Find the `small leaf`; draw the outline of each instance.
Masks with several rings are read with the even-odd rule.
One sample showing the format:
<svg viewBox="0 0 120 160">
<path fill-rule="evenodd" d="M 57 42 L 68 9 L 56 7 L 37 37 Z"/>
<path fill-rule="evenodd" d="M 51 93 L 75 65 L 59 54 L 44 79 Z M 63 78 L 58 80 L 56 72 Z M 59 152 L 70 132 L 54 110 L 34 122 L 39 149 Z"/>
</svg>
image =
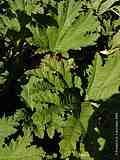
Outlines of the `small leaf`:
<svg viewBox="0 0 120 160">
<path fill-rule="evenodd" d="M 32 38 L 29 38 L 25 39 L 29 42 L 30 42 L 38 47 L 41 47 L 42 49 L 46 48 L 44 49 L 48 48 L 48 38 L 46 34 L 46 30 L 44 29 L 43 29 L 37 25 L 35 26 L 31 25 L 27 25 L 27 28 L 30 29 L 31 33 L 33 34 Z"/>
<path fill-rule="evenodd" d="M 111 44 L 112 42 L 112 49 L 116 48 L 116 47 L 120 48 L 120 31 L 118 31 L 113 37 Z"/>
<path fill-rule="evenodd" d="M 87 131 L 88 127 L 89 120 L 94 111 L 94 109 L 92 107 L 90 102 L 83 102 L 81 105 L 80 119 L 82 125 L 85 131 Z"/>
<path fill-rule="evenodd" d="M 48 127 L 47 130 L 48 136 L 51 138 L 53 138 L 55 132 L 55 128 L 53 127 Z"/>
</svg>

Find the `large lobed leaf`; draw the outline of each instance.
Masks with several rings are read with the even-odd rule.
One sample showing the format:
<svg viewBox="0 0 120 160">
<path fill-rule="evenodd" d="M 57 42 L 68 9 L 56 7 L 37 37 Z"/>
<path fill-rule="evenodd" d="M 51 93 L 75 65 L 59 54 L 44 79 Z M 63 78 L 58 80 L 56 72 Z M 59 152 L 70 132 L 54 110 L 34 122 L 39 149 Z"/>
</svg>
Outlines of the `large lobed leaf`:
<svg viewBox="0 0 120 160">
<path fill-rule="evenodd" d="M 94 66 L 94 71 L 92 77 L 91 76 L 92 81 L 91 85 L 88 91 L 88 98 L 94 100 L 100 100 L 100 99 L 104 100 L 110 97 L 114 94 L 119 92 L 120 80 L 120 64 L 119 60 L 120 58 L 120 54 L 118 53 L 116 53 L 112 55 L 108 57 L 108 58 L 105 65 L 103 67 L 102 63 L 103 63 L 100 55 L 98 53 L 96 57 L 96 62 Z"/>
<path fill-rule="evenodd" d="M 57 19 L 58 25 L 59 26 L 58 29 L 54 27 L 49 27 L 47 33 L 48 31 L 49 46 L 51 50 L 59 51 L 64 52 L 70 49 L 77 49 L 84 46 L 91 45 L 95 44 L 95 40 L 97 39 L 97 34 L 95 33 L 97 25 L 97 21 L 95 17 L 91 15 L 84 15 L 80 13 L 81 7 L 81 1 L 69 0 L 71 1 L 66 0 L 68 1 L 63 1 L 59 3 L 58 4 L 58 15 L 56 19 Z M 55 40 L 56 38 L 56 42 Z"/>
<path fill-rule="evenodd" d="M 90 45 L 94 45 L 97 38 L 98 37 L 96 33 L 95 33 L 97 25 L 97 22 L 95 17 L 91 15 L 87 15 L 87 16 L 82 15 L 69 27 L 68 28 L 63 35 L 62 31 L 59 32 L 57 41 L 56 42 L 54 49 L 56 51 L 62 51 L 64 52 L 70 49 L 80 49 L 78 48 L 88 46 Z M 64 25 L 63 28 L 64 30 Z"/>
<path fill-rule="evenodd" d="M 57 2 L 57 14 L 53 16 L 50 16 L 50 18 L 57 22 L 57 25 L 50 24 L 47 28 L 45 32 L 45 29 L 44 29 L 37 25 L 28 25 L 28 27 L 31 31 L 33 35 L 32 40 L 31 42 L 42 48 L 45 48 L 46 50 L 46 47 L 50 50 L 54 52 L 60 52 L 62 53 L 67 51 L 70 49 L 79 49 L 80 47 L 84 47 L 90 45 L 94 45 L 98 37 L 96 30 L 98 24 L 97 21 L 96 16 L 95 16 L 90 13 L 85 13 L 81 11 L 81 1 L 69 0 L 62 0 L 64 1 Z"/>
<path fill-rule="evenodd" d="M 59 106 L 60 104 L 61 106 L 60 100 L 61 102 L 60 98 L 59 93 L 64 93 L 64 89 L 68 87 L 68 88 L 72 88 L 73 86 L 72 79 L 72 75 L 70 71 L 70 67 L 72 66 L 71 62 L 63 60 L 59 61 L 55 59 L 58 57 L 54 57 L 46 56 L 39 69 L 33 69 L 31 74 L 32 74 L 28 84 L 24 87 L 22 92 L 21 94 L 29 105 L 30 105 L 32 109 L 35 108 L 39 107 L 42 102 L 47 103 L 51 103 Z M 78 80 L 79 82 L 79 79 Z"/>
<path fill-rule="evenodd" d="M 71 153 L 75 153 L 76 149 L 76 144 L 80 136 L 85 134 L 87 130 L 88 126 L 89 119 L 93 111 L 92 107 L 89 102 L 83 103 L 81 105 L 80 96 L 80 88 L 75 89 L 73 85 L 77 86 L 79 82 L 79 87 L 80 87 L 81 83 L 80 79 L 76 77 L 74 82 L 73 78 L 73 74 L 69 70 L 74 66 L 74 62 L 72 59 L 68 60 L 63 60 L 65 59 L 58 60 L 58 55 L 55 56 L 46 56 L 42 63 L 40 67 L 31 71 L 31 77 L 27 85 L 24 86 L 21 95 L 27 103 L 29 108 L 36 109 L 32 116 L 32 120 L 36 127 L 34 131 L 36 135 L 42 138 L 44 137 L 45 127 L 50 138 L 53 138 L 55 130 L 61 134 L 62 139 L 59 144 L 60 148 L 60 152 L 63 158 L 67 158 Z"/>
</svg>

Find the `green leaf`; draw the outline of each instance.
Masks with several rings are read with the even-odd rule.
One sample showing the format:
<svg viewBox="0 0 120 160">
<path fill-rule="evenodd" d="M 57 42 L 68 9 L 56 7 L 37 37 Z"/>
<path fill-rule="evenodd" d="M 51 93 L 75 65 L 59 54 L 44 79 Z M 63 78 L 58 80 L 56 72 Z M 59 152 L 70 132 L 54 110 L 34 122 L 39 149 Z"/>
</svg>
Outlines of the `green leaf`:
<svg viewBox="0 0 120 160">
<path fill-rule="evenodd" d="M 29 133 L 29 131 L 24 131 L 26 132 L 24 136 L 23 137 L 19 136 L 16 141 L 12 140 L 10 144 L 8 145 L 10 146 L 5 145 L 3 148 L 0 144 L 0 160 L 9 160 L 7 159 L 14 160 L 28 160 L 26 159 L 33 160 L 39 160 L 43 158 L 44 158 L 45 154 L 45 152 L 41 149 L 43 148 L 36 148 L 36 146 L 31 146 L 30 143 L 32 139 L 32 138 Z"/>
<path fill-rule="evenodd" d="M 43 13 L 44 11 L 42 6 L 41 8 L 41 1 L 37 0 L 26 0 L 28 1 L 24 0 L 20 0 L 22 1 L 16 0 L 8 0 L 8 4 L 10 5 L 10 8 L 15 14 L 17 10 L 22 11 L 23 11 L 29 15 L 31 16 L 33 12 L 35 14 L 38 13 Z"/>
<path fill-rule="evenodd" d="M 11 19 L 6 16 L 2 15 L 1 17 L 0 15 L 0 19 L 1 23 L 0 21 L 0 26 L 3 32 L 6 32 L 7 30 L 7 29 L 14 30 L 18 32 L 19 32 L 21 28 L 20 25 L 20 24 L 17 18 L 11 18 Z M 5 28 L 5 29 L 3 29 L 3 25 Z M 1 31 L 0 30 L 0 32 L 1 32 Z"/>
<path fill-rule="evenodd" d="M 27 28 L 30 29 L 30 30 L 33 35 L 32 37 L 25 39 L 30 43 L 32 44 L 30 45 L 37 45 L 35 46 L 40 47 L 44 49 L 45 47 L 45 49 L 48 48 L 48 40 L 45 29 L 39 27 L 38 25 L 34 26 L 29 24 L 28 26 L 27 24 Z"/>
<path fill-rule="evenodd" d="M 96 44 L 95 40 L 96 41 L 98 37 L 98 34 L 96 29 L 98 24 L 97 21 L 96 17 L 91 14 L 86 14 L 80 12 L 81 10 L 82 4 L 81 6 L 81 1 L 69 0 L 62 0 L 64 1 L 57 2 L 57 6 L 56 9 L 58 13 L 59 14 L 53 15 L 50 13 L 52 19 L 57 22 L 58 26 L 53 26 L 53 24 L 48 25 L 47 28 L 42 28 L 36 24 L 38 23 L 36 22 L 35 21 L 36 25 L 28 25 L 28 27 L 34 36 L 26 40 L 28 41 L 28 42 L 42 48 L 47 49 L 53 52 L 56 52 L 65 53 L 70 49 L 78 49 L 81 47 L 83 47 Z"/>
<path fill-rule="evenodd" d="M 95 31 L 96 31 L 97 23 L 96 17 L 90 15 L 86 16 L 82 15 L 73 23 L 68 25 L 66 30 L 66 26 L 63 25 L 63 27 L 58 33 L 57 40 L 56 38 L 56 43 L 54 45 L 54 51 L 63 52 L 65 52 L 69 50 L 70 49 L 79 49 L 80 47 L 84 47 L 88 45 L 94 45 L 96 40 L 98 37 L 98 36 Z M 53 39 L 49 39 L 50 42 Z"/>
<path fill-rule="evenodd" d="M 94 158 L 90 157 L 89 153 L 85 150 L 85 145 L 81 143 L 80 146 L 80 159 L 83 160 L 94 160 Z"/>
<path fill-rule="evenodd" d="M 9 118 L 2 117 L 0 120 L 0 141 L 3 142 L 5 137 L 7 137 L 11 135 L 16 132 L 16 128 L 15 127 L 19 124 L 15 121 L 14 121 L 13 117 L 9 117 Z"/>
<path fill-rule="evenodd" d="M 49 43 L 49 47 L 52 52 L 54 50 L 54 46 L 58 37 L 58 29 L 55 27 L 48 27 L 47 32 Z"/>
<path fill-rule="evenodd" d="M 6 83 L 9 76 L 9 72 L 6 70 L 5 72 L 1 73 L 0 74 L 0 85 L 4 85 L 5 83 L 5 81 Z M 1 89 L 0 88 L 0 90 L 1 90 Z"/>
<path fill-rule="evenodd" d="M 79 138 L 82 134 L 83 137 L 85 133 L 86 133 L 88 125 L 89 119 L 93 112 L 93 110 L 90 104 L 90 102 L 84 102 L 82 105 L 81 110 L 80 117 L 81 118 L 77 119 L 72 116 L 69 116 L 67 120 L 64 122 L 63 127 L 63 131 L 62 136 L 63 134 L 63 139 L 61 140 L 59 144 L 60 146 L 60 153 L 62 154 L 62 158 L 66 158 L 70 156 L 72 152 L 74 155 L 76 151 L 76 145 L 79 140 Z M 89 155 L 86 151 L 86 157 L 90 156 Z"/>
<path fill-rule="evenodd" d="M 52 138 L 53 138 L 55 132 L 55 128 L 53 126 L 51 127 L 48 126 L 47 131 L 49 137 Z"/>
<path fill-rule="evenodd" d="M 57 20 L 59 27 L 59 29 L 62 33 L 63 35 L 65 30 L 66 31 L 69 27 L 74 22 L 76 17 L 80 15 L 79 12 L 81 8 L 81 2 L 79 1 L 76 2 L 75 0 L 64 0 L 58 3 L 58 15 Z"/>
<path fill-rule="evenodd" d="M 14 118 L 16 122 L 19 122 L 21 120 L 25 120 L 27 113 L 25 109 L 21 108 L 22 109 L 17 109 L 14 115 Z"/>
<path fill-rule="evenodd" d="M 90 0 L 90 7 L 92 7 L 92 9 L 96 10 L 97 12 L 103 0 Z"/>
<path fill-rule="evenodd" d="M 22 1 L 16 0 L 12 1 L 14 0 L 8 0 L 8 4 L 10 5 L 11 9 L 15 11 L 18 10 L 23 11 L 25 8 L 25 0 L 20 0 Z"/>
<path fill-rule="evenodd" d="M 65 122 L 63 128 L 63 138 L 60 142 L 59 144 L 60 146 L 60 153 L 62 154 L 62 158 L 66 158 L 72 154 L 70 153 L 74 153 L 76 149 L 76 144 L 79 139 L 80 136 L 82 131 L 81 128 L 81 124 L 79 120 L 80 119 L 73 118 L 75 117 L 70 116 Z"/>
<path fill-rule="evenodd" d="M 70 139 L 69 136 L 67 140 L 67 138 L 62 140 L 60 143 L 60 153 L 62 154 L 62 158 L 65 158 L 71 155 L 71 153 L 73 153 L 76 148 L 76 141 L 73 141 L 70 136 Z"/>
<path fill-rule="evenodd" d="M 114 28 L 118 28 L 116 27 L 120 26 L 120 19 L 115 20 L 113 22 Z"/>
<path fill-rule="evenodd" d="M 75 79 L 73 78 L 73 74 L 71 70 L 75 65 L 74 61 L 71 57 L 69 60 L 63 58 L 62 55 L 56 54 L 54 55 L 49 55 L 45 56 L 41 63 L 40 67 L 32 70 L 30 74 L 30 78 L 28 84 L 24 86 L 21 95 L 24 99 L 29 107 L 33 110 L 36 109 L 32 116 L 32 120 L 35 127 L 34 131 L 36 135 L 42 138 L 44 137 L 45 129 L 46 128 L 47 133 L 50 138 L 53 138 L 55 130 L 61 134 L 62 139 L 59 144 L 60 146 L 60 152 L 63 158 L 70 156 L 70 154 L 76 152 L 76 144 L 82 133 L 82 137 L 86 133 L 88 125 L 88 121 L 92 112 L 90 104 L 82 104 L 82 112 L 86 113 L 80 113 L 81 102 L 80 99 L 80 92 L 79 84 L 81 87 L 81 82 L 80 78 L 75 75 Z M 75 89 L 74 84 L 76 87 Z"/>
<path fill-rule="evenodd" d="M 119 4 L 114 6 L 113 6 L 111 10 L 117 15 L 120 17 L 120 5 Z"/>
<path fill-rule="evenodd" d="M 90 118 L 94 111 L 94 109 L 92 107 L 90 102 L 83 102 L 81 105 L 80 119 L 82 125 L 85 131 L 86 132 L 88 128 L 88 123 Z"/>
<path fill-rule="evenodd" d="M 97 25 L 97 21 L 95 17 L 91 15 L 86 15 L 80 14 L 81 6 L 81 1 L 69 0 L 71 1 L 66 0 L 68 1 L 62 1 L 59 3 L 58 4 L 58 15 L 56 19 L 57 19 L 58 25 L 59 27 L 57 32 L 58 34 L 56 41 L 56 42 L 54 45 L 54 50 L 60 52 L 64 52 L 69 50 L 70 49 L 78 49 L 81 47 L 88 46 L 86 45 L 91 45 L 95 44 L 95 40 L 97 39 L 97 34 L 95 33 Z M 51 41 L 51 39 L 48 40 Z"/>
<path fill-rule="evenodd" d="M 44 138 L 45 128 L 45 126 L 41 126 L 39 124 L 36 129 L 34 131 L 36 136 L 42 138 Z"/>
<path fill-rule="evenodd" d="M 52 114 L 52 119 L 50 124 L 49 127 L 54 127 L 58 132 L 63 133 L 63 127 L 65 122 L 64 121 L 65 119 L 62 115 L 62 113 L 56 113 L 53 109 Z"/>
<path fill-rule="evenodd" d="M 106 0 L 105 2 L 104 0 L 100 7 L 98 13 L 99 15 L 102 14 L 107 11 L 113 6 L 115 2 L 119 2 L 119 0 Z"/>
<path fill-rule="evenodd" d="M 33 69 L 31 75 L 32 73 L 31 79 L 30 77 L 29 82 L 27 85 L 23 86 L 23 91 L 22 89 L 21 95 L 25 100 L 29 106 L 33 109 L 34 108 L 41 108 L 41 103 L 53 104 L 59 108 L 59 109 L 64 107 L 63 106 L 61 103 L 60 93 L 64 93 L 65 88 L 71 88 L 73 87 L 72 76 L 73 76 L 70 70 L 70 69 L 72 66 L 73 61 L 70 62 L 70 61 L 63 60 L 59 61 L 55 58 L 57 58 L 57 54 L 56 57 L 51 58 L 50 56 L 47 56 L 43 61 L 39 69 Z"/>
<path fill-rule="evenodd" d="M 44 108 L 43 110 L 38 112 L 38 111 L 34 113 L 32 117 L 33 121 L 36 125 L 44 125 L 51 120 L 51 116 L 49 112 L 49 110 Z"/>
<path fill-rule="evenodd" d="M 119 89 L 120 79 L 120 71 L 119 69 L 120 65 L 119 60 L 120 56 L 119 53 L 116 52 L 114 55 L 109 56 L 107 60 L 105 65 L 103 67 L 102 62 L 102 60 L 100 55 L 98 53 L 96 57 L 96 62 L 93 68 L 95 68 L 92 77 L 92 84 L 88 91 L 88 99 L 96 100 L 100 100 L 100 99 L 104 100 L 110 97 L 114 94 L 119 92 L 118 89 Z"/>
<path fill-rule="evenodd" d="M 112 49 L 116 48 L 120 48 L 120 31 L 118 31 L 113 37 L 112 42 L 111 40 Z"/>
</svg>

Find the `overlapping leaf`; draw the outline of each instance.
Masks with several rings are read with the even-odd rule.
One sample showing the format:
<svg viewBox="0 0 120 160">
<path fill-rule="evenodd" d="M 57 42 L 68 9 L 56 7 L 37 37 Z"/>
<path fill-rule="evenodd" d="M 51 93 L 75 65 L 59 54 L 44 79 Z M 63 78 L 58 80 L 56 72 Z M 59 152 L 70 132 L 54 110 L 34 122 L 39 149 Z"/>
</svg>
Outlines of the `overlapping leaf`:
<svg viewBox="0 0 120 160">
<path fill-rule="evenodd" d="M 100 7 L 98 13 L 101 14 L 102 14 L 107 11 L 112 7 L 115 2 L 119 2 L 119 0 L 106 0 L 104 3 L 104 0 Z"/>
<path fill-rule="evenodd" d="M 65 88 L 68 87 L 73 87 L 72 79 L 72 75 L 70 71 L 70 66 L 72 65 L 68 63 L 70 62 L 60 61 L 56 60 L 54 56 L 54 58 L 49 58 L 51 57 L 47 56 L 40 68 L 32 71 L 32 75 L 33 75 L 26 86 L 22 92 L 22 95 L 28 103 L 32 108 L 36 108 L 39 107 L 40 103 L 44 102 L 45 103 L 52 103 L 59 106 L 60 104 L 61 106 L 60 99 L 60 95 L 59 97 L 60 92 L 63 93 Z"/>
<path fill-rule="evenodd" d="M 45 153 L 42 149 L 42 148 L 37 149 L 35 146 L 30 146 L 31 139 L 32 137 L 30 136 L 30 132 L 26 131 L 24 132 L 26 132 L 24 136 L 23 137 L 19 136 L 16 141 L 12 140 L 10 144 L 8 145 L 10 146 L 5 145 L 3 148 L 1 144 L 0 147 L 0 160 L 9 160 L 7 159 L 16 160 L 27 160 L 25 159 L 34 160 L 39 160 L 44 158 L 45 154 Z"/>
<path fill-rule="evenodd" d="M 112 42 L 111 40 L 112 49 L 119 48 L 120 50 L 120 31 L 118 31 L 113 37 Z"/>
<path fill-rule="evenodd" d="M 24 0 L 20 0 L 22 1 L 16 0 L 8 0 L 8 4 L 9 4 L 11 9 L 14 13 L 19 10 L 19 11 L 23 11 L 27 13 L 27 14 L 31 16 L 32 13 L 43 13 L 43 8 L 41 6 L 41 1 L 37 0 L 26 0 L 28 1 Z"/>
<path fill-rule="evenodd" d="M 6 33 L 8 29 L 17 31 L 18 33 L 20 30 L 20 24 L 17 18 L 13 18 L 11 19 L 6 16 L 2 15 L 1 17 L 0 15 L 0 31 L 1 29 L 0 33 L 6 34 Z"/>
<path fill-rule="evenodd" d="M 98 35 L 96 32 L 97 25 L 97 21 L 96 17 L 90 14 L 88 14 L 84 15 L 84 13 L 80 13 L 81 9 L 81 1 L 70 0 L 65 1 L 65 0 L 57 3 L 57 9 L 58 15 L 51 17 L 52 19 L 56 21 L 58 26 L 51 24 L 46 30 L 46 32 L 45 33 L 43 28 L 44 35 L 40 32 L 31 32 L 33 33 L 33 42 L 37 44 L 39 43 L 39 47 L 46 48 L 47 46 L 47 45 L 41 44 L 40 43 L 43 39 L 47 42 L 46 36 L 47 34 L 48 40 L 48 50 L 49 48 L 51 51 L 58 52 L 65 52 L 69 50 L 70 49 L 79 49 L 80 47 L 84 47 L 90 45 L 94 45 L 98 37 Z M 32 28 L 37 31 L 41 30 L 40 29 L 39 26 L 34 26 L 32 25 L 28 28 L 32 31 Z M 36 42 L 34 40 L 34 38 L 35 36 L 36 40 Z M 40 37 L 38 38 L 36 38 L 36 37 Z"/>
<path fill-rule="evenodd" d="M 16 121 L 14 121 L 13 117 L 6 118 L 4 117 L 0 119 L 0 137 L 1 145 L 4 140 L 4 138 L 5 138 L 11 135 L 16 132 L 16 128 L 14 128 L 18 126 L 16 125 L 18 125 Z"/>
<path fill-rule="evenodd" d="M 63 127 L 63 138 L 60 142 L 59 144 L 60 146 L 60 151 L 62 155 L 63 158 L 65 158 L 71 155 L 72 152 L 73 154 L 76 149 L 76 143 L 79 139 L 80 136 L 82 132 L 81 128 L 81 124 L 79 120 L 74 118 L 75 117 L 69 117 L 67 121 L 65 123 Z"/>
<path fill-rule="evenodd" d="M 67 121 L 66 121 L 64 125 L 66 127 L 63 127 L 63 139 L 60 143 L 60 150 L 62 154 L 62 155 L 64 158 L 70 156 L 70 154 L 75 152 L 76 150 L 76 144 L 79 139 L 79 138 L 82 133 L 83 136 L 85 132 L 86 133 L 88 127 L 89 119 L 93 113 L 94 111 L 89 102 L 84 102 L 81 107 L 81 109 L 80 118 L 78 119 L 73 118 L 75 117 L 69 117 Z M 86 153 L 86 157 L 88 156 Z"/>
<path fill-rule="evenodd" d="M 81 6 L 81 2 L 79 1 L 69 0 L 71 1 L 63 1 L 58 4 L 58 17 L 56 18 L 58 23 L 59 28 L 48 28 L 49 47 L 52 47 L 49 49 L 53 49 L 56 51 L 66 51 L 70 49 L 77 49 L 84 46 L 88 45 L 92 45 L 94 44 L 97 37 L 96 33 L 92 33 L 96 31 L 97 22 L 95 17 L 90 15 L 83 16 L 85 15 L 80 14 Z M 55 36 L 57 37 L 56 42 L 54 44 Z M 51 36 L 52 34 L 52 38 Z"/>
<path fill-rule="evenodd" d="M 96 10 L 97 14 L 99 15 L 103 14 L 108 11 L 111 10 L 111 9 L 116 2 L 119 2 L 119 0 L 91 0 L 92 8 L 92 9 Z"/>
<path fill-rule="evenodd" d="M 32 119 L 36 127 L 35 132 L 36 135 L 42 138 L 44 137 L 45 127 L 47 128 L 47 132 L 50 138 L 53 138 L 56 129 L 61 135 L 62 139 L 59 144 L 61 153 L 63 158 L 70 156 L 70 154 L 75 152 L 76 148 L 76 144 L 81 134 L 83 135 L 86 133 L 88 126 L 88 122 L 90 117 L 93 112 L 93 110 L 90 103 L 83 103 L 81 106 L 80 97 L 80 87 L 81 83 L 80 79 L 76 75 L 75 81 L 73 82 L 72 74 L 69 69 L 74 66 L 74 62 L 72 59 L 68 60 L 61 59 L 60 61 L 56 60 L 58 55 L 54 56 L 47 56 L 42 62 L 41 67 L 30 72 L 31 77 L 27 85 L 23 87 L 22 96 L 31 108 L 36 108 L 36 112 L 33 114 Z M 75 82 L 75 87 L 79 85 L 78 89 L 74 88 L 74 84 Z M 64 113 L 68 111 L 68 114 Z M 81 113 L 79 112 L 81 108 Z M 61 97 L 62 94 L 62 99 Z"/>
</svg>

